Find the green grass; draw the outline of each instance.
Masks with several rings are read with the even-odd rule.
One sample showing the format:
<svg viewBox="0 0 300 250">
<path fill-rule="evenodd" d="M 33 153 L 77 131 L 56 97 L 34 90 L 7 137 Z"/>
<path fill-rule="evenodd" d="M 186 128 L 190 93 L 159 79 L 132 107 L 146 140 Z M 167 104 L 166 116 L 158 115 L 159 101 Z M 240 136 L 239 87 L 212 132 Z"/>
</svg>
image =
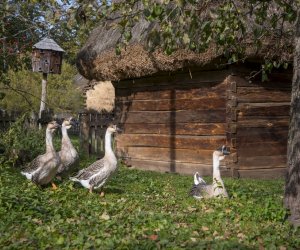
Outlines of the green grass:
<svg viewBox="0 0 300 250">
<path fill-rule="evenodd" d="M 280 180 L 266 181 L 225 178 L 225 184 L 231 198 L 226 200 L 217 199 L 201 201 L 197 201 L 187 195 L 194 179 L 190 176 L 183 176 L 172 174 L 163 174 L 146 171 L 133 170 L 121 167 L 104 188 L 106 195 L 101 199 L 97 193 L 89 194 L 88 190 L 67 180 L 60 183 L 58 190 L 53 190 L 49 187 L 41 189 L 25 179 L 17 170 L 2 166 L 0 177 L 0 249 L 193 249 L 256 249 L 263 247 L 270 249 L 291 249 L 300 248 L 299 230 L 293 229 L 285 219 L 286 213 L 282 205 L 282 200 L 284 181 Z M 80 161 L 82 168 L 94 159 Z"/>
</svg>

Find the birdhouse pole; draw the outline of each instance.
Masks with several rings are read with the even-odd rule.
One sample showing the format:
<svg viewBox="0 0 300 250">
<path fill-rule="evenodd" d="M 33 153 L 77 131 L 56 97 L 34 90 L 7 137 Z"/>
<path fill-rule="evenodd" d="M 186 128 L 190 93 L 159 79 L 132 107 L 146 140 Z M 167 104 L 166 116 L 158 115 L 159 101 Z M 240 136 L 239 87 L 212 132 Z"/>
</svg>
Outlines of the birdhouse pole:
<svg viewBox="0 0 300 250">
<path fill-rule="evenodd" d="M 47 73 L 57 74 L 61 74 L 62 58 L 64 51 L 55 41 L 49 38 L 44 38 L 43 40 L 33 45 L 32 64 L 33 72 L 43 72 L 42 85 L 41 102 L 40 106 L 39 115 L 39 127 L 41 130 L 41 125 L 43 118 L 43 114 L 46 109 L 47 89 Z"/>
<path fill-rule="evenodd" d="M 42 87 L 41 100 L 39 114 L 39 120 L 41 120 L 43 111 L 46 109 L 46 105 L 47 89 L 47 73 L 43 73 L 42 83 Z M 41 124 L 39 121 L 39 129 L 41 129 Z"/>
</svg>

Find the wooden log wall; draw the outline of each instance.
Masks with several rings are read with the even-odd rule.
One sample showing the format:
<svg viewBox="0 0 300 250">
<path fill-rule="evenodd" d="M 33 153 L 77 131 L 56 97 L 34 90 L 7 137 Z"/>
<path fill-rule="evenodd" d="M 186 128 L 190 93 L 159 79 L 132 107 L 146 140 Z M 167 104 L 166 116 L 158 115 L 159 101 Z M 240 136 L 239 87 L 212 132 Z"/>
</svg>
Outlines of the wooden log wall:
<svg viewBox="0 0 300 250">
<path fill-rule="evenodd" d="M 227 127 L 226 122 L 227 83 L 225 79 L 229 72 L 225 71 L 213 71 L 177 74 L 170 76 L 157 76 L 135 80 L 115 82 L 116 100 L 116 115 L 123 129 L 123 133 L 116 138 L 118 153 L 124 158 L 126 163 L 137 168 L 166 172 L 174 172 L 192 174 L 196 171 L 203 175 L 210 175 L 212 171 L 212 151 L 227 143 L 226 131 Z"/>
<path fill-rule="evenodd" d="M 235 75 L 227 78 L 229 87 L 228 104 L 228 108 L 231 117 L 228 121 L 228 126 L 231 132 L 228 136 L 234 145 L 236 152 L 237 159 L 232 167 L 234 176 L 260 178 L 270 178 L 284 176 L 286 165 L 286 160 L 287 142 L 289 119 L 291 84 L 291 75 L 284 73 L 275 73 L 270 76 L 270 81 L 262 83 L 258 81 L 250 82 L 243 77 Z"/>
</svg>

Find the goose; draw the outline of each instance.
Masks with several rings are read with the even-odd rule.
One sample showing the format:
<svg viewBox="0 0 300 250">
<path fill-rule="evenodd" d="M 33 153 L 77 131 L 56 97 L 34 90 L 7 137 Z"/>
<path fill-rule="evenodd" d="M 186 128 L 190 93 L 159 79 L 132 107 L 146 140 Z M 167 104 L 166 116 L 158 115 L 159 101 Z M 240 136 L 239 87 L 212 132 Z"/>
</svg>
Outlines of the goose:
<svg viewBox="0 0 300 250">
<path fill-rule="evenodd" d="M 90 193 L 95 189 L 103 188 L 102 187 L 113 173 L 117 170 L 117 159 L 112 149 L 111 144 L 111 140 L 112 134 L 120 131 L 116 125 L 110 125 L 107 129 L 105 135 L 105 154 L 103 158 L 93 163 L 88 167 L 79 171 L 77 175 L 73 177 L 70 177 L 70 180 L 81 183 L 82 187 L 88 188 Z M 104 192 L 101 192 L 100 196 L 104 196 Z"/>
<path fill-rule="evenodd" d="M 213 152 L 213 184 L 209 185 L 200 177 L 198 172 L 197 171 L 194 175 L 194 184 L 190 191 L 190 195 L 197 199 L 207 198 L 218 197 L 224 197 L 224 198 L 228 197 L 228 195 L 224 185 L 224 183 L 221 177 L 220 170 L 220 161 L 224 159 L 226 155 L 230 155 L 230 149 L 224 145 L 222 147 Z"/>
<path fill-rule="evenodd" d="M 57 171 L 60 160 L 58 155 L 54 148 L 52 140 L 54 131 L 60 126 L 56 121 L 51 121 L 53 122 L 48 123 L 46 130 L 46 153 L 42 155 L 37 156 L 33 161 L 29 163 L 26 167 L 21 173 L 23 175 L 29 180 L 38 185 L 42 186 L 50 183 L 55 176 Z M 55 184 L 52 182 L 53 189 L 57 188 Z"/>
<path fill-rule="evenodd" d="M 61 127 L 62 134 L 61 149 L 58 153 L 58 154 L 60 158 L 61 162 L 58 167 L 57 174 L 58 179 L 63 175 L 69 173 L 76 164 L 78 159 L 79 159 L 78 153 L 74 147 L 68 135 L 68 134 L 67 130 L 71 128 L 73 124 L 72 117 L 71 118 L 64 120 Z"/>
</svg>

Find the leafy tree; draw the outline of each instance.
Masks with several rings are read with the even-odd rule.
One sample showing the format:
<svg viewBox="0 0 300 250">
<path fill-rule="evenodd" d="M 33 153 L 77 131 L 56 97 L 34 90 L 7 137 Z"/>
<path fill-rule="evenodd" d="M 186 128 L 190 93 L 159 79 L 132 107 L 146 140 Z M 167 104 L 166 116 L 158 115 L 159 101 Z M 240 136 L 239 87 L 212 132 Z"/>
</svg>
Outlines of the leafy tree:
<svg viewBox="0 0 300 250">
<path fill-rule="evenodd" d="M 39 99 L 41 88 L 41 82 L 42 74 L 35 73 L 24 68 L 16 72 L 10 69 L 7 74 L 10 80 L 10 87 L 0 83 L 0 91 L 4 92 L 5 94 L 4 98 L 0 101 L 0 106 L 5 109 L 25 112 L 29 110 L 39 110 L 40 99 Z M 62 74 L 58 75 L 49 75 L 48 80 L 48 97 L 47 106 L 55 112 L 60 112 L 67 111 L 73 113 L 75 113 L 82 108 L 83 104 L 80 90 L 75 89 L 72 81 L 76 72 L 75 67 L 67 63 L 63 63 Z"/>
</svg>

